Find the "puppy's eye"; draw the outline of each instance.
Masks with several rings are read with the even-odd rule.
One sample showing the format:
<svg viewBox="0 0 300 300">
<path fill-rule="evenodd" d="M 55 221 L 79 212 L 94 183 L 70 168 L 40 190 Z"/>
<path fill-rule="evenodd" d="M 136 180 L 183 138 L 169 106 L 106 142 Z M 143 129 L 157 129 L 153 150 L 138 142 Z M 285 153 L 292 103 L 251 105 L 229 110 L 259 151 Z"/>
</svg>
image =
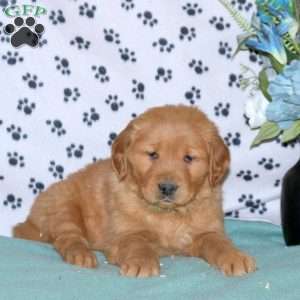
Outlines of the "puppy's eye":
<svg viewBox="0 0 300 300">
<path fill-rule="evenodd" d="M 159 156 L 157 152 L 149 152 L 147 153 L 149 157 L 151 160 L 155 160 L 159 158 Z"/>
<path fill-rule="evenodd" d="M 185 155 L 184 157 L 184 161 L 187 163 L 191 163 L 194 159 L 191 155 Z"/>
</svg>

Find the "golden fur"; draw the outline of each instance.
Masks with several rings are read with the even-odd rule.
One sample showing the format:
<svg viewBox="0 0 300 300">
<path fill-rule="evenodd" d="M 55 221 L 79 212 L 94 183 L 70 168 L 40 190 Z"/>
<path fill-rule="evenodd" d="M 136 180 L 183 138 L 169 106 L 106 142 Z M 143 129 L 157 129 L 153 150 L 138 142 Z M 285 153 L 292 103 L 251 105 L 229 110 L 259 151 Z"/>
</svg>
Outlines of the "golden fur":
<svg viewBox="0 0 300 300">
<path fill-rule="evenodd" d="M 198 109 L 184 106 L 166 106 L 151 109 L 129 123 L 113 143 L 111 159 L 99 161 L 73 174 L 63 181 L 54 184 L 38 196 L 26 221 L 14 227 L 14 236 L 16 237 L 52 243 L 65 261 L 84 267 L 97 267 L 97 258 L 91 250 L 99 250 L 104 252 L 110 263 L 120 266 L 121 274 L 128 276 L 146 277 L 159 274 L 159 256 L 176 254 L 201 257 L 228 275 L 242 275 L 255 270 L 255 263 L 254 259 L 235 248 L 224 232 L 221 192 L 221 186 L 229 165 L 229 151 L 222 141 L 214 124 Z M 166 181 L 176 183 L 177 189 L 173 196 L 164 196 L 157 185 Z"/>
</svg>

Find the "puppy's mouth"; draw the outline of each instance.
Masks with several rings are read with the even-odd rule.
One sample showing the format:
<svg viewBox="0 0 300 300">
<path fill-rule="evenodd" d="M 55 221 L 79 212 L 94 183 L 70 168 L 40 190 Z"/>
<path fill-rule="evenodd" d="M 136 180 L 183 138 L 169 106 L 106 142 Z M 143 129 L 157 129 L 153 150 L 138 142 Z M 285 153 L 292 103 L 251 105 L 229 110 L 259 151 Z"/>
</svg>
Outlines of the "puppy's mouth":
<svg viewBox="0 0 300 300">
<path fill-rule="evenodd" d="M 170 212 L 175 211 L 176 213 L 177 207 L 175 203 L 165 202 L 158 201 L 153 203 L 149 203 L 147 200 L 147 203 L 151 209 L 157 212 Z"/>
<path fill-rule="evenodd" d="M 155 201 L 150 201 L 146 199 L 148 198 L 143 197 L 143 199 L 147 205 L 152 211 L 159 212 L 179 212 L 180 208 L 182 208 L 188 206 L 193 200 L 193 198 L 192 198 L 184 203 L 178 203 L 173 199 L 171 198 L 155 199 Z"/>
<path fill-rule="evenodd" d="M 142 198 L 147 206 L 152 210 L 156 212 L 168 212 L 175 211 L 177 206 L 173 199 L 165 198 L 164 199 L 158 198 L 150 199 L 144 195 L 142 195 Z"/>
<path fill-rule="evenodd" d="M 195 199 L 196 193 L 191 191 L 185 195 L 174 195 L 166 196 L 156 192 L 157 193 L 151 194 L 153 193 L 147 193 L 147 191 L 143 189 L 139 189 L 139 196 L 147 206 L 150 210 L 157 212 L 180 212 L 182 208 L 189 206 L 190 203 Z"/>
</svg>

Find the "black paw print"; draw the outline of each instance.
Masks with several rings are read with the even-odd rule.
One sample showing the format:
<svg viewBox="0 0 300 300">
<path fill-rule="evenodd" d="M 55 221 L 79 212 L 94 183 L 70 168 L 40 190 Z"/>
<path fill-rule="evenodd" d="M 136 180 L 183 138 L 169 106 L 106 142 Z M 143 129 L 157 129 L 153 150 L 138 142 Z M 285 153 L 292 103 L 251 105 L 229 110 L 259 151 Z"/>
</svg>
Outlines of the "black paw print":
<svg viewBox="0 0 300 300">
<path fill-rule="evenodd" d="M 279 187 L 281 183 L 281 180 L 279 179 L 277 179 L 274 184 L 274 187 Z"/>
<path fill-rule="evenodd" d="M 10 153 L 12 152 L 8 152 L 7 154 L 8 160 L 8 162 L 11 166 L 24 167 L 25 165 L 24 157 L 21 155 L 20 155 L 16 152 Z"/>
<path fill-rule="evenodd" d="M 180 29 L 180 31 L 179 36 L 180 40 L 184 40 L 187 39 L 189 41 L 194 40 L 192 39 L 196 38 L 196 31 L 194 27 L 189 28 L 185 26 L 182 26 Z"/>
<path fill-rule="evenodd" d="M 229 212 L 228 211 L 225 215 L 225 217 L 238 218 L 239 218 L 239 211 L 237 210 Z"/>
<path fill-rule="evenodd" d="M 226 137 L 225 136 L 224 140 L 227 145 L 228 146 L 232 146 L 230 145 L 236 146 L 240 146 L 241 144 L 241 137 L 240 132 L 239 134 L 238 132 L 233 135 L 232 133 L 228 133 Z"/>
<path fill-rule="evenodd" d="M 132 113 L 131 116 L 133 119 L 137 117 L 137 114 L 136 113 Z"/>
<path fill-rule="evenodd" d="M 55 178 L 63 179 L 64 175 L 64 167 L 61 165 L 56 164 L 55 161 L 50 161 L 50 164 L 48 169 L 49 171 L 53 176 Z"/>
<path fill-rule="evenodd" d="M 87 16 L 89 18 L 94 18 L 96 10 L 96 6 L 95 5 L 91 5 L 91 7 L 86 1 L 84 4 L 79 6 L 79 15 L 82 16 Z"/>
<path fill-rule="evenodd" d="M 110 105 L 111 110 L 114 111 L 118 111 L 120 107 L 122 107 L 124 105 L 123 101 L 119 101 L 118 96 L 119 95 L 108 95 L 108 97 L 105 101 L 106 104 Z"/>
<path fill-rule="evenodd" d="M 64 94 L 64 101 L 67 102 L 71 101 L 71 100 L 75 102 L 78 100 L 81 95 L 78 88 L 76 87 L 72 89 L 70 88 L 65 88 L 63 92 Z"/>
<path fill-rule="evenodd" d="M 153 26 L 158 24 L 158 20 L 155 18 L 154 18 L 153 14 L 149 11 L 144 11 L 143 13 L 139 13 L 138 12 L 137 17 L 142 20 L 144 25 L 149 25 L 150 27 L 154 27 Z"/>
<path fill-rule="evenodd" d="M 2 56 L 2 60 L 6 61 L 8 65 L 14 65 L 16 64 L 24 61 L 24 58 L 20 56 L 18 52 L 16 52 L 16 51 L 12 53 L 11 51 L 7 51 L 7 53 L 6 54 Z"/>
<path fill-rule="evenodd" d="M 29 88 L 36 89 L 38 87 L 42 87 L 44 85 L 43 82 L 39 82 L 38 79 L 37 75 L 31 75 L 30 73 L 26 73 L 26 74 L 22 76 L 23 81 L 24 81 L 28 84 Z"/>
<path fill-rule="evenodd" d="M 253 63 L 257 63 L 259 65 L 263 65 L 263 61 L 260 54 L 256 51 L 254 50 L 249 50 L 249 61 Z"/>
<path fill-rule="evenodd" d="M 104 29 L 103 31 L 104 35 L 104 39 L 108 42 L 111 43 L 120 44 L 120 34 L 115 32 L 113 29 Z"/>
<path fill-rule="evenodd" d="M 253 6 L 254 5 L 250 2 L 246 0 L 232 0 L 231 3 L 234 7 L 236 7 L 241 11 L 243 10 L 248 12 Z"/>
<path fill-rule="evenodd" d="M 77 146 L 73 143 L 68 147 L 66 148 L 67 154 L 67 155 L 70 159 L 72 157 L 78 158 L 82 158 L 84 149 L 84 146 L 83 145 L 79 145 Z"/>
<path fill-rule="evenodd" d="M 159 67 L 157 70 L 157 74 L 156 74 L 155 78 L 158 82 L 161 78 L 164 82 L 167 82 L 172 79 L 172 70 L 170 69 L 164 69 L 163 67 Z"/>
<path fill-rule="evenodd" d="M 8 206 L 10 206 L 11 209 L 16 209 L 21 207 L 22 205 L 22 198 L 19 198 L 12 194 L 8 194 L 6 198 L 3 202 L 3 205 Z"/>
<path fill-rule="evenodd" d="M 220 41 L 219 44 L 219 51 L 218 49 L 219 54 L 224 56 L 229 59 L 231 58 L 232 50 L 232 49 L 227 42 L 224 42 Z"/>
<path fill-rule="evenodd" d="M 153 42 L 152 46 L 158 48 L 160 52 L 170 52 L 175 48 L 174 44 L 167 42 L 169 41 L 165 38 L 159 38 L 157 42 Z"/>
<path fill-rule="evenodd" d="M 98 66 L 92 66 L 92 69 L 95 73 L 94 77 L 97 79 L 99 79 L 100 82 L 105 83 L 103 82 L 108 82 L 110 79 L 107 73 L 107 71 L 106 67 L 102 66 L 96 67 Z"/>
<path fill-rule="evenodd" d="M 228 117 L 230 112 L 230 103 L 223 103 L 219 102 L 214 108 L 215 112 L 215 115 L 218 116 Z"/>
<path fill-rule="evenodd" d="M 93 123 L 97 121 L 99 121 L 100 117 L 100 115 L 96 112 L 95 108 L 91 108 L 89 112 L 84 112 L 83 115 L 83 122 L 87 124 L 88 126 L 92 126 Z"/>
<path fill-rule="evenodd" d="M 1 181 L 4 180 L 4 176 L 0 175 L 0 179 Z"/>
<path fill-rule="evenodd" d="M 109 134 L 109 139 L 108 144 L 110 147 L 115 139 L 116 139 L 117 135 L 115 132 L 113 132 Z"/>
<path fill-rule="evenodd" d="M 243 179 L 243 180 L 248 181 L 252 181 L 254 179 L 259 177 L 259 175 L 257 174 L 253 174 L 251 170 L 245 170 L 247 171 L 240 170 L 242 171 L 238 172 L 236 176 Z"/>
<path fill-rule="evenodd" d="M 60 58 L 59 56 L 55 56 L 54 59 L 57 63 L 56 68 L 58 70 L 64 75 L 70 75 L 71 73 L 71 71 L 69 67 L 69 61 L 65 58 Z"/>
<path fill-rule="evenodd" d="M 267 211 L 266 204 L 259 199 L 254 200 L 254 196 L 251 194 L 247 194 L 249 195 L 242 194 L 240 198 L 237 200 L 241 203 L 244 203 L 247 208 L 249 208 L 249 210 L 251 213 L 255 213 L 257 211 L 260 213 L 258 214 L 263 214 Z"/>
<path fill-rule="evenodd" d="M 25 21 L 22 17 L 16 17 L 14 20 L 14 24 L 10 24 L 6 25 L 4 29 L 7 34 L 12 36 L 11 37 L 11 42 L 12 46 L 17 47 L 18 47 L 25 44 L 26 45 L 33 47 L 37 46 L 39 43 L 39 39 L 43 33 L 44 31 L 44 26 L 41 24 L 36 24 L 36 20 L 32 17 L 28 17 Z"/>
<path fill-rule="evenodd" d="M 22 131 L 21 127 L 18 127 L 12 124 L 13 125 L 11 125 L 5 129 L 7 130 L 7 131 L 11 136 L 13 140 L 18 141 L 21 139 L 27 139 L 27 134 L 23 134 Z"/>
<path fill-rule="evenodd" d="M 89 49 L 91 42 L 89 41 L 84 40 L 84 38 L 80 36 L 76 36 L 73 40 L 70 41 L 70 45 L 74 46 L 78 46 L 77 47 L 79 50 L 84 49 Z"/>
<path fill-rule="evenodd" d="M 227 29 L 231 27 L 230 23 L 225 23 L 224 18 L 222 17 L 218 17 L 218 18 L 214 16 L 209 22 L 214 26 L 217 30 L 222 31 L 227 28 Z"/>
<path fill-rule="evenodd" d="M 229 81 L 228 83 L 229 87 L 233 87 L 234 85 L 238 88 L 240 88 L 240 81 L 243 77 L 242 75 L 238 75 L 231 73 L 229 76 Z"/>
<path fill-rule="evenodd" d="M 63 12 L 64 11 L 60 10 L 55 11 L 53 10 L 50 12 L 49 19 L 52 23 L 54 25 L 58 25 L 60 22 L 61 24 L 66 22 L 66 20 L 63 14 Z"/>
<path fill-rule="evenodd" d="M 42 192 L 44 190 L 45 186 L 42 182 L 38 181 L 37 182 L 35 178 L 30 178 L 30 181 L 28 185 L 29 189 L 32 190 L 33 194 L 38 194 Z"/>
<path fill-rule="evenodd" d="M 120 48 L 119 50 L 120 56 L 123 61 L 128 62 L 126 61 L 136 62 L 137 60 L 135 56 L 135 52 L 133 51 L 131 51 L 127 48 Z"/>
<path fill-rule="evenodd" d="M 17 108 L 19 111 L 23 111 L 26 115 L 31 115 L 31 113 L 35 110 L 36 106 L 34 102 L 32 102 L 30 103 L 27 98 L 23 98 L 25 99 L 20 99 L 18 102 Z"/>
<path fill-rule="evenodd" d="M 185 97 L 190 103 L 190 104 L 194 105 L 196 102 L 196 101 L 201 99 L 201 90 L 197 88 L 194 86 L 192 86 L 190 90 L 185 93 Z"/>
<path fill-rule="evenodd" d="M 135 80 L 132 80 L 133 85 L 132 92 L 135 96 L 138 99 L 142 99 L 143 101 L 144 97 L 145 90 L 145 86 L 142 82 L 138 82 L 138 81 L 134 79 Z"/>
<path fill-rule="evenodd" d="M 121 7 L 128 11 L 129 10 L 133 9 L 135 6 L 134 2 L 132 1 L 134 0 L 123 0 L 121 4 Z"/>
<path fill-rule="evenodd" d="M 263 166 L 266 170 L 272 170 L 276 168 L 279 168 L 280 167 L 280 163 L 275 163 L 273 159 L 272 158 L 266 159 L 268 158 L 262 158 L 258 163 L 258 164 Z"/>
<path fill-rule="evenodd" d="M 194 16 L 198 14 L 200 14 L 204 11 L 199 7 L 199 4 L 197 3 L 187 3 L 181 8 L 186 12 L 188 16 Z"/>
<path fill-rule="evenodd" d="M 46 123 L 47 125 L 51 126 L 51 131 L 52 133 L 56 133 L 59 137 L 66 134 L 66 130 L 63 128 L 63 124 L 60 120 L 56 119 L 52 121 L 51 120 L 47 120 Z"/>
<path fill-rule="evenodd" d="M 205 67 L 203 63 L 201 60 L 196 61 L 198 60 L 193 59 L 189 64 L 189 67 L 194 69 L 195 73 L 198 74 L 203 74 L 205 72 L 209 71 L 209 69 L 206 65 Z"/>
</svg>

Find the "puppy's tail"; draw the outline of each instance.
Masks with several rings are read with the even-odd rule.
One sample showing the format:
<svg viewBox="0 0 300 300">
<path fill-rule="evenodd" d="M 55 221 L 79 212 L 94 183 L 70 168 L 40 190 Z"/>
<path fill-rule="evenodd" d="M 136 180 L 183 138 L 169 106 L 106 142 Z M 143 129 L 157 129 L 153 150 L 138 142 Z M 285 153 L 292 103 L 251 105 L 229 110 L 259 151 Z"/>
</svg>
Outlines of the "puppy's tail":
<svg viewBox="0 0 300 300">
<path fill-rule="evenodd" d="M 14 237 L 23 239 L 32 240 L 43 242 L 48 242 L 49 240 L 47 236 L 42 234 L 38 228 L 29 220 L 24 221 L 26 222 L 20 223 L 13 228 L 13 235 Z"/>
</svg>

